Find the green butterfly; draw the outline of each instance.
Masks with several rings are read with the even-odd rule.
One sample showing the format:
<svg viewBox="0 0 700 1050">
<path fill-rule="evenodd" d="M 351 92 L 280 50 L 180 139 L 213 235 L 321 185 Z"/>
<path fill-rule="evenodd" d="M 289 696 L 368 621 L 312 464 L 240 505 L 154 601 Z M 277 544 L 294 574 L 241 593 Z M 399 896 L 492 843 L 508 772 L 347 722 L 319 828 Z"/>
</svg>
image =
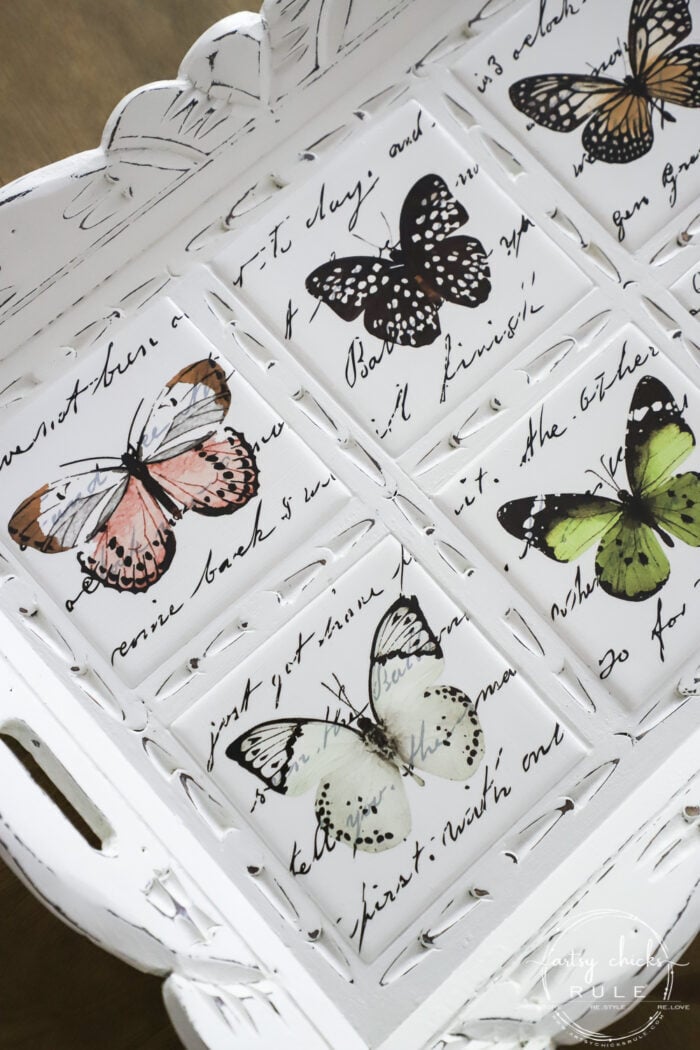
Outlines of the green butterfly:
<svg viewBox="0 0 700 1050">
<path fill-rule="evenodd" d="M 595 570 L 599 585 L 608 595 L 630 601 L 642 601 L 659 591 L 670 577 L 670 565 L 659 539 L 668 547 L 674 547 L 673 536 L 694 547 L 700 546 L 700 473 L 692 471 L 674 475 L 675 469 L 687 458 L 695 446 L 695 438 L 668 388 L 653 376 L 643 376 L 636 387 L 629 410 L 625 442 L 625 463 L 631 491 L 619 490 L 615 499 L 593 494 L 554 494 L 516 499 L 501 506 L 497 514 L 500 524 L 510 533 L 558 562 L 572 562 L 598 542 Z"/>
</svg>

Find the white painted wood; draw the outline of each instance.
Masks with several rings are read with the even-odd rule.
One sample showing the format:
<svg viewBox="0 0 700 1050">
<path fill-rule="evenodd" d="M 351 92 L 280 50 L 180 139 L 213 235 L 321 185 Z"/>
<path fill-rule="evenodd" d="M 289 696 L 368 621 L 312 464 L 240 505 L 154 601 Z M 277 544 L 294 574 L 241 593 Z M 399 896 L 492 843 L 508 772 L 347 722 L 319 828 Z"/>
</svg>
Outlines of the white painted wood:
<svg viewBox="0 0 700 1050">
<path fill-rule="evenodd" d="M 4 455 L 40 473 L 51 459 L 56 427 L 72 450 L 69 411 L 39 434 L 36 423 L 67 376 L 105 376 L 104 361 L 140 363 L 102 415 L 104 433 L 124 433 L 120 414 L 190 361 L 214 352 L 237 373 L 230 424 L 250 435 L 260 419 L 284 423 L 284 454 L 260 478 L 279 495 L 288 479 L 324 487 L 296 535 L 289 526 L 273 556 L 227 593 L 212 586 L 210 606 L 192 606 L 184 636 L 162 622 L 131 652 L 105 642 L 122 624 L 100 595 L 82 597 L 72 617 L 33 563 L 8 540 L 0 546 L 3 669 L 0 730 L 33 748 L 58 785 L 104 840 L 102 852 L 89 848 L 11 755 L 0 746 L 2 854 L 36 894 L 63 919 L 133 965 L 165 976 L 164 998 L 175 1028 L 187 1048 L 331 1046 L 334 1050 L 547 1047 L 555 1037 L 579 1038 L 573 1023 L 602 1027 L 603 1017 L 560 1009 L 567 987 L 545 996 L 546 949 L 563 923 L 600 909 L 621 909 L 660 932 L 670 959 L 678 957 L 698 927 L 698 654 L 681 618 L 665 637 L 685 640 L 662 666 L 651 634 L 648 651 L 608 682 L 564 617 L 547 616 L 517 572 L 503 575 L 497 530 L 466 525 L 457 512 L 472 466 L 495 463 L 516 427 L 581 375 L 590 385 L 627 340 L 656 348 L 670 385 L 687 383 L 689 415 L 699 378 L 700 325 L 692 312 L 698 256 L 694 172 L 686 171 L 679 208 L 653 203 L 655 229 L 620 242 L 615 225 L 559 168 L 561 142 L 552 143 L 551 164 L 485 79 L 520 42 L 528 54 L 568 30 L 552 4 L 549 23 L 536 4 L 446 0 L 271 0 L 260 15 L 236 15 L 215 25 L 187 52 L 176 81 L 147 85 L 124 99 L 108 122 L 100 148 L 26 176 L 0 193 L 0 393 Z M 360 861 L 323 869 L 317 883 L 292 874 L 284 848 L 297 815 L 267 825 L 250 810 L 255 791 L 220 754 L 237 733 L 231 698 L 250 675 L 285 665 L 284 648 L 357 579 L 389 589 L 404 548 L 416 559 L 403 573 L 444 629 L 445 684 L 458 685 L 487 652 L 517 670 L 513 709 L 503 721 L 504 766 L 521 807 L 487 819 L 483 842 L 443 866 L 441 878 L 416 877 L 426 896 L 397 908 L 364 956 L 348 922 Z M 396 434 L 373 424 L 405 376 L 391 374 L 386 402 L 371 393 L 352 399 L 337 364 L 352 338 L 325 305 L 300 336 L 285 335 L 283 307 L 335 242 L 341 203 L 320 219 L 319 189 L 372 166 L 405 126 L 410 145 L 392 156 L 398 189 L 381 197 L 394 233 L 406 186 L 431 164 L 462 175 L 471 233 L 488 242 L 516 291 L 524 258 L 547 285 L 547 309 L 522 341 L 503 336 L 503 362 L 462 393 L 414 406 L 413 428 Z M 567 739 L 550 774 L 517 772 L 517 738 L 549 713 Z M 431 399 L 426 351 L 401 346 L 407 376 Z M 523 256 L 497 236 L 510 214 L 534 217 L 537 234 L 523 230 Z M 346 643 L 343 672 L 365 682 L 369 653 L 356 641 Z M 408 789 L 416 837 L 440 809 Z M 650 989 L 660 974 L 629 965 L 616 978 L 629 998 L 635 980 Z M 189 519 L 177 524 L 178 552 L 163 586 L 185 571 Z M 315 226 L 313 245 L 287 257 L 280 238 Z M 673 586 L 691 581 L 692 552 L 674 550 Z M 168 346 L 169 361 L 140 364 L 149 333 Z M 283 711 L 299 712 L 320 683 L 304 678 Z M 507 319 L 509 301 L 500 284 L 489 304 Z M 348 239 L 337 250 L 372 254 L 375 248 Z M 259 691 L 260 719 L 272 717 L 276 704 Z M 624 630 L 621 602 L 604 629 Z M 28 486 L 9 461 L 7 486 Z M 18 501 L 13 490 L 1 498 L 6 518 Z M 21 450 L 27 434 L 36 436 L 38 455 Z M 463 615 L 450 642 L 449 609 Z M 477 311 L 463 337 L 476 339 Z M 356 231 L 386 236 L 378 223 Z"/>
</svg>

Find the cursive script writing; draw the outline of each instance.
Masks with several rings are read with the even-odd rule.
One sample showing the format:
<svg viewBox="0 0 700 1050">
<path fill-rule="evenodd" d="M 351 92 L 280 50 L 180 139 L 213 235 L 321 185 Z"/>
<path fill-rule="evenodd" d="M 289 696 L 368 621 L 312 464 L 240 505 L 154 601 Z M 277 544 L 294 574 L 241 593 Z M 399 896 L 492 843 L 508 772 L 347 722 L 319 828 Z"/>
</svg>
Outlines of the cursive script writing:
<svg viewBox="0 0 700 1050">
<path fill-rule="evenodd" d="M 544 406 L 541 406 L 536 425 L 531 415 L 528 420 L 525 448 L 520 460 L 520 466 L 524 466 L 533 459 L 537 451 L 543 448 L 549 441 L 563 437 L 567 433 L 568 427 L 559 425 L 556 421 L 546 426 L 544 420 Z"/>
<path fill-rule="evenodd" d="M 455 364 L 452 359 L 453 353 L 452 336 L 448 333 L 445 337 L 445 355 L 443 369 L 443 379 L 440 400 L 440 404 L 445 402 L 449 386 L 460 373 L 469 369 L 482 358 L 504 342 L 513 340 L 529 319 L 544 309 L 545 303 L 535 304 L 530 301 L 526 294 L 516 310 L 508 318 L 506 324 L 487 341 L 461 357 Z M 531 284 L 535 283 L 535 274 L 532 273 Z M 462 347 L 462 343 L 458 341 L 457 346 Z"/>
<path fill-rule="evenodd" d="M 312 214 L 305 219 L 306 229 L 311 229 L 317 224 L 325 221 L 327 217 L 350 206 L 350 212 L 347 219 L 347 228 L 350 233 L 354 230 L 360 215 L 361 208 L 379 182 L 379 176 L 373 176 L 372 171 L 367 171 L 367 179 L 373 180 L 368 184 L 359 178 L 351 188 L 335 196 L 330 195 L 325 180 L 321 185 L 317 203 Z"/>
<path fill-rule="evenodd" d="M 597 577 L 584 585 L 582 581 L 581 568 L 577 565 L 572 586 L 562 601 L 553 603 L 550 610 L 550 617 L 554 621 L 558 618 L 565 618 L 584 603 L 595 591 L 598 586 Z"/>
<path fill-rule="evenodd" d="M 544 39 L 563 22 L 569 18 L 577 15 L 585 4 L 587 0 L 580 0 L 575 4 L 569 0 L 560 0 L 560 6 L 558 12 L 548 17 L 548 5 L 547 0 L 539 0 L 537 23 L 534 30 L 527 33 L 520 44 L 514 48 L 512 54 L 515 61 L 519 60 L 525 50 L 534 47 L 538 40 Z"/>
<path fill-rule="evenodd" d="M 612 221 L 617 230 L 618 241 L 623 242 L 626 237 L 626 230 L 625 223 L 630 221 L 636 215 L 645 207 L 649 205 L 649 199 L 645 194 L 630 205 L 622 209 L 616 209 L 612 214 Z"/>
<path fill-rule="evenodd" d="M 690 170 L 700 159 L 700 149 L 690 155 L 687 159 L 674 166 L 671 162 L 665 164 L 662 173 L 662 186 L 669 190 L 669 203 L 672 208 L 676 205 L 678 197 L 678 181 L 679 177 Z"/>
<path fill-rule="evenodd" d="M 199 579 L 190 596 L 194 597 L 202 587 L 213 584 L 216 580 L 234 567 L 238 559 L 245 557 L 250 551 L 268 539 L 276 530 L 275 524 L 265 531 L 261 525 L 261 518 L 263 510 L 263 503 L 261 499 L 257 506 L 255 516 L 249 537 L 223 558 L 215 557 L 213 551 L 209 550 Z"/>
<path fill-rule="evenodd" d="M 658 597 L 657 604 L 657 610 L 655 623 L 651 632 L 651 638 L 657 642 L 659 651 L 659 658 L 663 663 L 665 660 L 665 650 L 666 644 L 664 636 L 666 632 L 672 630 L 686 613 L 686 604 L 684 603 L 679 611 L 665 619 L 663 617 L 663 606 L 662 599 Z"/>
</svg>

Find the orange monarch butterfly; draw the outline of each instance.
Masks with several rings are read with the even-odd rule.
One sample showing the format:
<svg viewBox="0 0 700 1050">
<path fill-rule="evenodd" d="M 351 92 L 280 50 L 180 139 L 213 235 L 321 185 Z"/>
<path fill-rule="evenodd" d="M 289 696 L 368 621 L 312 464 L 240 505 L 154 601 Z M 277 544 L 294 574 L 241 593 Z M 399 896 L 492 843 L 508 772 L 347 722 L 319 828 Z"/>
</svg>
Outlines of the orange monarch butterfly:
<svg viewBox="0 0 700 1050">
<path fill-rule="evenodd" d="M 675 122 L 676 118 L 665 110 L 666 103 L 690 107 L 700 107 L 700 45 L 677 46 L 691 33 L 692 25 L 687 0 L 634 0 L 630 13 L 628 51 L 632 73 L 622 81 L 596 75 L 560 74 L 538 75 L 519 80 L 509 88 L 510 99 L 515 107 L 538 124 L 555 131 L 568 132 L 588 121 L 582 135 L 582 143 L 589 157 L 608 163 L 628 163 L 646 154 L 653 144 L 652 109 L 660 110 L 662 128 L 664 121 Z"/>
</svg>

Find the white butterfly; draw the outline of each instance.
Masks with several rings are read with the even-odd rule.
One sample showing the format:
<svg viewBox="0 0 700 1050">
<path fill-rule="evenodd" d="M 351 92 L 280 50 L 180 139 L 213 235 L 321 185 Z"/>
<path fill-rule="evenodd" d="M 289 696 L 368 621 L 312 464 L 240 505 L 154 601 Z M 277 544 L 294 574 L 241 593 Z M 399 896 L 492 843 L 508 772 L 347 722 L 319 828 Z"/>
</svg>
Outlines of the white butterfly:
<svg viewBox="0 0 700 1050">
<path fill-rule="evenodd" d="M 442 673 L 444 661 L 440 643 L 429 627 L 415 596 L 397 599 L 379 622 L 372 644 L 369 683 L 369 705 L 374 719 L 359 715 L 353 727 L 326 720 L 300 718 L 265 721 L 240 736 L 229 745 L 225 753 L 279 794 L 299 795 L 316 786 L 315 813 L 320 828 L 326 835 L 361 851 L 378 852 L 396 846 L 407 837 L 411 827 L 411 814 L 402 776 L 411 775 L 423 787 L 425 782 L 413 772 L 414 767 L 450 780 L 463 781 L 472 776 L 484 755 L 484 738 L 474 705 L 464 692 L 452 686 L 434 684 Z"/>
</svg>

